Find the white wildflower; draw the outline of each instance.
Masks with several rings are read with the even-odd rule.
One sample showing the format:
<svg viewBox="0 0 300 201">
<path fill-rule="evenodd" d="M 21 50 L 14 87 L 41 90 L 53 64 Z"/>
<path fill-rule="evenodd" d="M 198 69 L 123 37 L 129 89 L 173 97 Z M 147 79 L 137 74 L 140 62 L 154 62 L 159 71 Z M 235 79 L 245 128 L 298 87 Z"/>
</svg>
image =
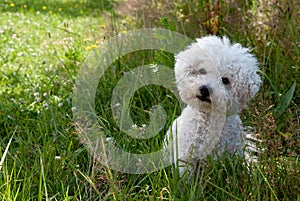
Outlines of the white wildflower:
<svg viewBox="0 0 300 201">
<path fill-rule="evenodd" d="M 78 109 L 74 106 L 71 108 L 72 112 L 76 112 L 77 110 Z"/>
<path fill-rule="evenodd" d="M 36 91 L 33 95 L 37 98 L 41 95 L 37 92 Z"/>
</svg>

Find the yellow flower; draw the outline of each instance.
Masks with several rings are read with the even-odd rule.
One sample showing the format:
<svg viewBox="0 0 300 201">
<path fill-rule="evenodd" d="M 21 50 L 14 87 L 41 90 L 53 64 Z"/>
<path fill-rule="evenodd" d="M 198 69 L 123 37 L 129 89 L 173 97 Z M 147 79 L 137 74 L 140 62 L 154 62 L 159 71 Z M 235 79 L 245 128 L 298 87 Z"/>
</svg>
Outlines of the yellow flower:
<svg viewBox="0 0 300 201">
<path fill-rule="evenodd" d="M 91 38 L 86 38 L 85 37 L 84 42 L 91 41 Z"/>
<path fill-rule="evenodd" d="M 90 46 L 93 48 L 91 49 L 97 48 L 99 46 L 95 45 Z"/>
<path fill-rule="evenodd" d="M 62 10 L 62 8 L 58 8 L 58 11 L 61 12 Z"/>
<path fill-rule="evenodd" d="M 52 14 L 53 12 L 51 10 L 47 13 Z"/>
<path fill-rule="evenodd" d="M 27 5 L 23 5 L 23 8 L 26 9 L 27 7 Z"/>
<path fill-rule="evenodd" d="M 86 50 L 89 50 L 94 49 L 98 47 L 97 45 L 90 45 L 92 46 L 88 46 L 87 45 Z"/>
<path fill-rule="evenodd" d="M 42 9 L 45 10 L 48 8 L 45 6 L 43 6 Z"/>
<path fill-rule="evenodd" d="M 10 3 L 10 7 L 14 7 L 16 5 L 14 3 Z"/>
</svg>

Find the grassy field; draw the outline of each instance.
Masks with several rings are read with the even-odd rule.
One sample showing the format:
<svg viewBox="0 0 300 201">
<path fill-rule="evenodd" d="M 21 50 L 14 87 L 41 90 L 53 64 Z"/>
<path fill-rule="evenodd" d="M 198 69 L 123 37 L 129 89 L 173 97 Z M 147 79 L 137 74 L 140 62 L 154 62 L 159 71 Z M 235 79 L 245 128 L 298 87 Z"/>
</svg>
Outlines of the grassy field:
<svg viewBox="0 0 300 201">
<path fill-rule="evenodd" d="M 120 2 L 83 0 L 22 0 L 14 1 L 0 0 L 0 151 L 1 155 L 0 184 L 0 200 L 14 200 L 300 200 L 300 92 L 299 88 L 300 72 L 300 6 L 297 0 L 260 5 L 256 0 L 250 1 L 246 4 L 238 1 L 229 4 L 223 1 L 191 0 L 170 2 L 165 0 Z M 209 34 L 227 35 L 232 40 L 253 48 L 253 52 L 259 58 L 263 84 L 259 93 L 242 116 L 245 125 L 251 125 L 263 142 L 261 146 L 266 150 L 260 155 L 261 161 L 249 171 L 238 157 L 223 157 L 218 161 L 209 160 L 193 179 L 179 178 L 176 170 L 173 166 L 150 174 L 133 175 L 116 172 L 100 164 L 85 148 L 79 141 L 72 117 L 72 101 L 74 86 L 78 71 L 90 53 L 106 40 L 118 33 L 145 27 L 159 27 L 179 32 L 193 38 Z M 172 67 L 174 63 L 173 55 L 160 51 L 138 51 L 126 55 L 111 65 L 100 81 L 97 91 L 96 109 L 107 135 L 115 137 L 121 147 L 137 153 L 160 148 L 165 133 L 175 116 L 179 115 L 178 104 L 171 92 L 159 86 L 150 86 L 144 87 L 134 94 L 130 104 L 132 118 L 137 125 L 148 123 L 150 107 L 159 103 L 166 109 L 167 123 L 160 135 L 150 140 L 133 140 L 120 132 L 111 114 L 110 101 L 113 88 L 126 72 L 137 66 L 154 63 L 166 65 Z"/>
</svg>

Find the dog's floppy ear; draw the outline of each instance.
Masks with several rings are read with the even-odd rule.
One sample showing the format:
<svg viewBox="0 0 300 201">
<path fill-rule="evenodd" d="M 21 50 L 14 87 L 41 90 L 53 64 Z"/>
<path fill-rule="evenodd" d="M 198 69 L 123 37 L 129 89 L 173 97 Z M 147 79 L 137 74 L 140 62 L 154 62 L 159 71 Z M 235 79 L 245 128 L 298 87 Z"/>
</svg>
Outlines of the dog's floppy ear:
<svg viewBox="0 0 300 201">
<path fill-rule="evenodd" d="M 231 64 L 231 69 L 232 73 L 236 75 L 236 84 L 232 92 L 236 94 L 234 95 L 237 99 L 238 109 L 240 111 L 246 108 L 248 103 L 256 94 L 259 90 L 261 82 L 260 74 L 259 76 L 258 72 L 259 70 L 258 66 L 258 62 L 255 56 L 251 53 L 249 48 L 241 47 L 243 46 L 238 43 L 231 45 L 227 52 L 225 53 L 227 57 Z M 228 39 L 224 38 L 222 39 L 226 41 Z"/>
<path fill-rule="evenodd" d="M 240 106 L 239 107 L 239 112 L 247 107 L 247 103 L 256 95 L 259 90 L 262 81 L 258 72 L 257 62 L 253 63 L 246 63 L 247 66 L 244 66 L 245 69 L 241 70 L 239 73 L 239 83 L 236 89 L 238 99 L 239 99 Z"/>
<path fill-rule="evenodd" d="M 191 65 L 185 61 L 185 60 L 180 57 L 181 56 L 176 55 L 175 58 L 175 66 L 174 71 L 175 69 L 175 76 L 177 81 L 178 77 L 182 76 L 188 73 L 187 70 L 188 68 L 187 67 Z"/>
</svg>

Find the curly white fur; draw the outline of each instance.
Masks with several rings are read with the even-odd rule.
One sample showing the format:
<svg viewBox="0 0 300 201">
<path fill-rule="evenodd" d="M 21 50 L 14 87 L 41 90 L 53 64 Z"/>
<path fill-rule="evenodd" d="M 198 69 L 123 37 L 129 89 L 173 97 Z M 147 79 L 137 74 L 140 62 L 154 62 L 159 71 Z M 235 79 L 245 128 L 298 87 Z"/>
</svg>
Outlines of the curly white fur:
<svg viewBox="0 0 300 201">
<path fill-rule="evenodd" d="M 189 162 L 193 166 L 196 162 L 205 158 L 212 152 L 218 155 L 225 151 L 230 154 L 237 153 L 242 153 L 245 139 L 243 132 L 242 121 L 237 113 L 246 108 L 248 102 L 258 92 L 261 81 L 260 77 L 257 73 L 258 69 L 258 63 L 255 57 L 250 53 L 248 48 L 244 48 L 239 44 L 231 44 L 227 37 L 220 38 L 216 36 L 209 36 L 199 39 L 185 50 L 176 55 L 175 73 L 176 81 L 180 96 L 187 106 L 182 113 L 173 123 L 171 131 L 173 136 L 175 160 L 180 160 L 180 165 L 186 166 L 185 162 Z M 188 167 L 184 167 L 180 169 L 181 174 Z"/>
</svg>

